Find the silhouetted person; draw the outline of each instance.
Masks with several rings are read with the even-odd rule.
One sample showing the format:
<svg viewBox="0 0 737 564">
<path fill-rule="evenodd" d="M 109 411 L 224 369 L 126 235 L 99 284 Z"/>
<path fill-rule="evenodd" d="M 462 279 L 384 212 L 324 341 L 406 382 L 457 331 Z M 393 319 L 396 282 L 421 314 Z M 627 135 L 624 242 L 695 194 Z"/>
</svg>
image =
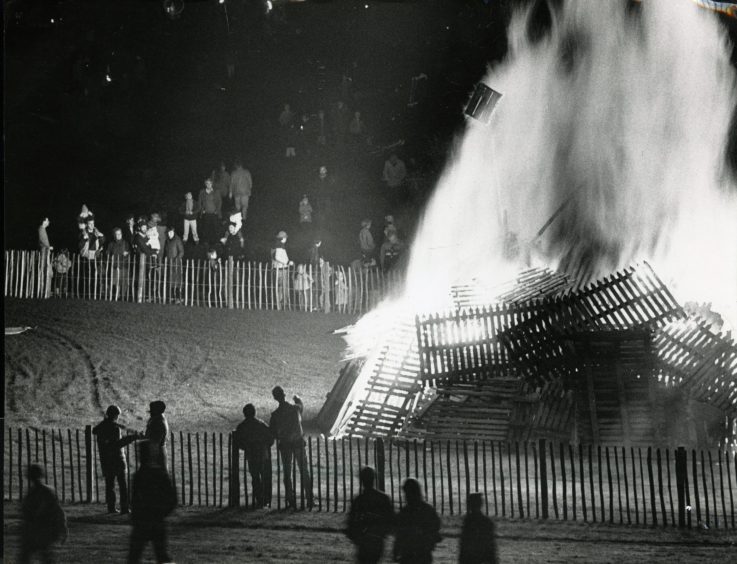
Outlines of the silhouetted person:
<svg viewBox="0 0 737 564">
<path fill-rule="evenodd" d="M 151 451 L 151 463 L 167 470 L 166 444 L 169 433 L 169 426 L 164 414 L 167 405 L 162 401 L 158 400 L 150 403 L 149 411 L 150 417 L 147 423 L 145 434 L 145 438 L 149 440 L 149 447 Z"/>
<path fill-rule="evenodd" d="M 302 488 L 307 498 L 307 507 L 312 508 L 313 502 L 312 481 L 306 465 L 302 424 L 301 420 L 303 409 L 303 405 L 298 395 L 293 397 L 295 404 L 291 404 L 286 401 L 284 390 L 279 386 L 275 386 L 272 391 L 273 398 L 279 403 L 278 408 L 271 414 L 270 427 L 273 436 L 277 441 L 277 447 L 282 460 L 283 478 L 286 499 L 288 507 L 296 508 L 296 496 L 292 480 L 292 464 L 295 459 L 299 469 L 301 478 Z"/>
<path fill-rule="evenodd" d="M 115 481 L 117 481 L 120 493 L 120 511 L 124 514 L 129 513 L 129 502 L 126 477 L 127 462 L 124 447 L 139 438 L 136 434 L 123 437 L 124 427 L 117 422 L 121 411 L 116 405 L 112 405 L 107 408 L 105 417 L 102 422 L 95 426 L 92 431 L 96 436 L 101 468 L 105 481 L 105 496 L 108 513 L 116 513 Z"/>
<path fill-rule="evenodd" d="M 57 541 L 65 542 L 68 534 L 65 514 L 59 503 L 55 491 L 42 482 L 43 470 L 39 465 L 31 464 L 27 471 L 30 487 L 22 505 L 22 519 L 21 548 L 18 560 L 20 564 L 29 563 L 34 554 L 38 553 L 42 561 L 47 564 L 55 561 L 53 546 Z"/>
<path fill-rule="evenodd" d="M 491 519 L 482 513 L 483 498 L 481 493 L 470 493 L 467 499 L 467 514 L 464 519 L 460 539 L 459 564 L 498 564 L 495 524 Z"/>
<path fill-rule="evenodd" d="M 418 481 L 409 477 L 403 484 L 403 489 L 405 496 L 405 505 L 398 513 L 394 551 L 394 559 L 403 564 L 428 564 L 432 562 L 432 552 L 436 544 L 441 541 L 440 530 L 440 520 L 434 508 L 423 500 L 421 488 Z"/>
<path fill-rule="evenodd" d="M 153 463 L 151 456 L 152 450 L 145 440 L 139 444 L 139 457 L 140 467 L 133 477 L 131 503 L 132 514 L 131 518 L 132 528 L 128 558 L 128 564 L 134 564 L 140 562 L 144 548 L 150 540 L 153 544 L 157 563 L 172 562 L 167 550 L 167 535 L 165 519 L 177 505 L 177 497 L 176 492 L 165 469 Z"/>
<path fill-rule="evenodd" d="M 237 427 L 234 434 L 235 447 L 244 451 L 252 481 L 252 490 L 256 507 L 271 506 L 272 479 L 271 448 L 274 440 L 268 425 L 254 415 L 257 413 L 253 404 L 246 404 L 243 409 L 244 420 Z"/>
<path fill-rule="evenodd" d="M 367 466 L 361 469 L 359 475 L 363 491 L 352 502 L 348 518 L 347 537 L 357 546 L 357 561 L 362 564 L 373 564 L 378 562 L 383 554 L 384 544 L 384 538 L 393 528 L 395 516 L 390 498 L 384 493 L 374 488 L 375 472 L 373 468 Z"/>
</svg>

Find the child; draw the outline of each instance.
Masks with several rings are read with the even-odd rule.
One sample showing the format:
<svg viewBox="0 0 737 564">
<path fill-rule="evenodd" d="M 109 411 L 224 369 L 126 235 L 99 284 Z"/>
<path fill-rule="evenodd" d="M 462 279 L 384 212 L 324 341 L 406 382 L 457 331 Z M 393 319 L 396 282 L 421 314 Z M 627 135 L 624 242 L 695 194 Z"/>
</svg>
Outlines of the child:
<svg viewBox="0 0 737 564">
<path fill-rule="evenodd" d="M 294 280 L 294 286 L 296 293 L 297 291 L 299 308 L 306 311 L 310 309 L 309 305 L 310 295 L 313 284 L 313 277 L 308 273 L 304 264 L 297 265 L 297 271 Z"/>
<path fill-rule="evenodd" d="M 61 298 L 62 292 L 66 298 L 67 288 L 67 274 L 72 264 L 69 255 L 69 251 L 65 248 L 56 256 L 53 262 L 53 266 L 55 274 L 54 285 L 54 295 Z"/>
</svg>

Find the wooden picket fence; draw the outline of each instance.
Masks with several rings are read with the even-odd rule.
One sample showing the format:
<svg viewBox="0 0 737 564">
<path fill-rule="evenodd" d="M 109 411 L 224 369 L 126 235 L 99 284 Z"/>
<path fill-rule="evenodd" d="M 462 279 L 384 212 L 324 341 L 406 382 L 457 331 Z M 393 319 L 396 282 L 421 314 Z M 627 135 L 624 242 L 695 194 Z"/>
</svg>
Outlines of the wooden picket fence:
<svg viewBox="0 0 737 564">
<path fill-rule="evenodd" d="M 394 271 L 385 273 L 376 268 L 360 269 L 327 263 L 320 267 L 305 264 L 303 273 L 297 265 L 277 270 L 267 263 L 227 259 L 205 260 L 185 260 L 172 263 L 166 259 L 157 262 L 140 255 L 124 259 L 103 255 L 91 260 L 78 255 L 69 255 L 70 267 L 62 274 L 53 266 L 57 255 L 32 251 L 7 250 L 5 254 L 5 273 L 4 296 L 20 298 L 78 298 L 96 300 L 159 303 L 176 303 L 189 306 L 220 307 L 243 309 L 278 309 L 359 314 L 369 311 L 384 297 L 401 285 L 401 275 Z M 297 283 L 298 275 L 308 283 Z"/>
<path fill-rule="evenodd" d="M 359 493 L 358 469 L 369 463 L 377 470 L 378 486 L 389 494 L 395 507 L 402 507 L 401 486 L 404 479 L 415 476 L 421 483 L 427 500 L 442 514 L 456 515 L 464 513 L 467 493 L 482 492 L 488 513 L 499 517 L 547 519 L 621 524 L 736 529 L 734 499 L 737 495 L 737 453 L 729 450 L 694 450 L 647 447 L 619 447 L 547 442 L 543 439 L 533 442 L 426 440 L 345 438 L 333 439 L 321 435 L 306 438 L 306 462 L 313 483 L 314 511 L 339 512 L 348 510 L 352 498 Z M 6 427 L 4 445 L 4 500 L 21 500 L 28 488 L 24 470 L 32 461 L 43 465 L 48 481 L 64 503 L 104 503 L 104 486 L 90 425 L 82 429 L 35 429 Z M 232 434 L 209 432 L 172 432 L 168 444 L 168 467 L 182 505 L 252 507 L 254 500 L 243 452 L 233 450 Z M 285 508 L 282 481 L 284 469 L 273 447 L 272 509 Z M 291 467 L 300 507 L 308 508 L 298 472 Z M 129 462 L 128 480 L 138 464 L 135 447 L 126 447 Z"/>
</svg>

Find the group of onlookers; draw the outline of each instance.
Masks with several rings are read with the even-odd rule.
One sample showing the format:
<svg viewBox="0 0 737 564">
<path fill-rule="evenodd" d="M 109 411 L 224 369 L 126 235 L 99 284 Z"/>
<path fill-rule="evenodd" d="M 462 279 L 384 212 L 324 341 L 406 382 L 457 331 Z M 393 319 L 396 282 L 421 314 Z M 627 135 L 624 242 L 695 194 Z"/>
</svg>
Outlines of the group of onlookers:
<svg viewBox="0 0 737 564">
<path fill-rule="evenodd" d="M 361 223 L 361 227 L 358 237 L 362 257 L 361 261 L 363 268 L 375 266 L 378 258 L 378 263 L 382 271 L 389 271 L 397 265 L 404 254 L 405 248 L 404 244 L 400 239 L 393 215 L 386 215 L 384 219 L 383 240 L 377 251 L 377 246 L 371 230 L 373 222 L 369 219 L 364 219 Z"/>
<path fill-rule="evenodd" d="M 168 551 L 166 518 L 177 506 L 177 495 L 169 475 L 166 444 L 170 433 L 163 400 L 149 403 L 150 416 L 144 432 L 129 432 L 119 421 L 121 410 L 117 405 L 108 406 L 102 421 L 93 428 L 105 485 L 105 499 L 108 514 L 129 515 L 132 527 L 127 562 L 138 563 L 148 542 L 152 542 L 157 562 L 172 562 Z M 376 488 L 376 474 L 373 468 L 365 467 L 360 470 L 361 493 L 353 499 L 347 521 L 346 535 L 356 547 L 356 558 L 359 563 L 377 563 L 383 555 L 385 538 L 394 533 L 393 560 L 406 564 L 431 563 L 434 547 L 441 541 L 439 516 L 433 507 L 424 501 L 421 486 L 415 478 L 407 478 L 403 485 L 405 503 L 397 514 L 389 497 Z M 244 418 L 233 432 L 233 446 L 243 452 L 252 483 L 251 508 L 270 508 L 272 503 L 272 464 L 271 449 L 275 442 L 281 463 L 286 508 L 296 510 L 298 506 L 293 473 L 299 472 L 301 497 L 307 510 L 314 508 L 313 484 L 308 462 L 302 421 L 304 405 L 296 394 L 289 403 L 282 387 L 276 385 L 271 393 L 278 406 L 272 413 L 268 424 L 256 416 L 254 404 L 246 404 L 242 410 Z M 43 471 L 39 465 L 30 465 L 28 475 L 31 485 L 22 507 L 23 524 L 19 562 L 27 562 L 37 552 L 47 561 L 53 561 L 54 543 L 67 541 L 68 532 L 65 515 L 53 490 L 42 483 Z M 459 549 L 459 561 L 463 564 L 495 564 L 497 560 L 495 525 L 483 512 L 483 496 L 473 492 L 468 496 L 467 513 L 462 528 Z M 139 466 L 133 477 L 131 493 L 127 488 L 127 463 L 125 447 L 136 442 Z M 115 483 L 119 490 L 119 510 L 116 505 Z"/>
</svg>

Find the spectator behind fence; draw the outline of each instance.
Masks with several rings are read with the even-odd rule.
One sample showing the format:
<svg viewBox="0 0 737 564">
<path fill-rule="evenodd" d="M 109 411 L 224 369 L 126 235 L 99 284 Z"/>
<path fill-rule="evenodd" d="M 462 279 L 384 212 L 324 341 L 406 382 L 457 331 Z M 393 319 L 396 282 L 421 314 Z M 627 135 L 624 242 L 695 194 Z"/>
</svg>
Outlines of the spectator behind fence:
<svg viewBox="0 0 737 564">
<path fill-rule="evenodd" d="M 343 312 L 348 303 L 348 286 L 345 274 L 342 269 L 336 269 L 335 276 L 335 306 L 341 311 Z"/>
<path fill-rule="evenodd" d="M 236 159 L 235 164 L 235 168 L 231 176 L 230 181 L 229 194 L 232 196 L 234 204 L 234 212 L 241 212 L 242 221 L 245 222 L 252 190 L 252 177 L 249 171 L 244 168 L 240 159 Z"/>
<path fill-rule="evenodd" d="M 67 280 L 68 272 L 71 267 L 72 263 L 69 256 L 69 252 L 65 247 L 54 259 L 53 265 L 54 271 L 54 295 L 57 297 L 67 297 Z"/>
<path fill-rule="evenodd" d="M 359 243 L 363 262 L 371 260 L 374 255 L 376 246 L 374 240 L 371 230 L 372 223 L 370 219 L 364 219 L 361 223 L 361 229 L 359 232 Z"/>
<path fill-rule="evenodd" d="M 243 407 L 244 420 L 238 425 L 234 433 L 234 441 L 236 448 L 244 450 L 245 456 L 252 482 L 253 503 L 257 508 L 270 507 L 272 491 L 272 473 L 271 450 L 274 440 L 268 425 L 256 416 L 255 406 L 249 403 Z"/>
<path fill-rule="evenodd" d="M 394 559 L 402 564 L 428 564 L 432 562 L 432 552 L 436 544 L 441 541 L 440 530 L 440 520 L 434 508 L 423 500 L 422 492 L 419 482 L 413 478 L 409 478 L 402 484 L 405 497 L 405 506 L 400 510 L 397 518 L 396 537 L 393 551 Z"/>
<path fill-rule="evenodd" d="M 179 211 L 183 218 L 183 242 L 186 243 L 188 242 L 190 230 L 191 230 L 193 240 L 195 244 L 199 244 L 199 237 L 197 229 L 197 218 L 201 210 L 198 202 L 194 201 L 191 192 L 186 192 L 184 201 L 181 205 Z"/>
<path fill-rule="evenodd" d="M 172 558 L 168 554 L 165 518 L 173 511 L 177 504 L 177 495 L 166 469 L 156 464 L 152 454 L 155 449 L 144 440 L 139 445 L 139 459 L 140 465 L 133 478 L 132 487 L 131 504 L 132 516 L 131 520 L 132 528 L 127 563 L 132 564 L 139 563 L 145 547 L 148 542 L 152 542 L 156 559 L 158 563 L 172 562 Z"/>
<path fill-rule="evenodd" d="M 495 564 L 499 563 L 495 526 L 493 521 L 482 512 L 483 504 L 483 497 L 481 493 L 470 493 L 467 498 L 467 513 L 463 521 L 459 545 L 459 564 Z"/>
<path fill-rule="evenodd" d="M 294 287 L 296 294 L 297 292 L 299 309 L 304 311 L 311 309 L 310 299 L 310 295 L 313 285 L 313 277 L 308 273 L 305 264 L 299 264 L 294 279 Z"/>
<path fill-rule="evenodd" d="M 275 245 L 271 250 L 272 266 L 275 272 L 275 281 L 277 301 L 277 309 L 282 309 L 286 304 L 286 298 L 288 294 L 288 287 L 289 283 L 288 272 L 288 268 L 294 264 L 289 258 L 286 250 L 287 234 L 284 230 L 277 233 Z"/>
<path fill-rule="evenodd" d="M 127 464 L 124 447 L 141 437 L 136 434 L 131 434 L 124 437 L 123 432 L 125 427 L 117 422 L 122 411 L 115 405 L 110 405 L 106 411 L 104 419 L 93 428 L 92 432 L 96 437 L 100 463 L 101 468 L 105 482 L 105 497 L 108 513 L 112 514 L 117 513 L 116 507 L 115 482 L 117 481 L 120 494 L 120 513 L 125 514 L 129 513 L 129 501 L 126 476 Z"/>
<path fill-rule="evenodd" d="M 218 169 L 214 170 L 212 174 L 213 184 L 214 190 L 219 193 L 223 202 L 232 197 L 231 190 L 231 176 L 227 170 L 225 162 L 221 161 Z"/>
<path fill-rule="evenodd" d="M 46 264 L 53 248 L 50 243 L 47 231 L 50 224 L 48 217 L 43 217 L 38 228 L 38 243 L 41 254 L 42 264 Z"/>
<path fill-rule="evenodd" d="M 208 245 L 214 245 L 219 238 L 220 225 L 222 202 L 220 195 L 214 191 L 212 180 L 208 178 L 204 181 L 205 187 L 200 191 L 198 201 L 201 216 L 202 226 L 202 237 Z"/>
<path fill-rule="evenodd" d="M 129 244 L 123 237 L 123 232 L 121 228 L 116 227 L 113 231 L 113 238 L 108 244 L 106 251 L 112 262 L 112 269 L 110 282 L 114 291 L 113 296 L 117 298 L 119 296 L 122 300 L 126 300 L 128 295 L 129 281 L 129 264 L 131 252 L 131 248 Z"/>
<path fill-rule="evenodd" d="M 221 241 L 224 251 L 223 257 L 228 258 L 230 257 L 237 258 L 241 257 L 243 253 L 244 241 L 242 234 L 238 229 L 238 225 L 234 222 L 230 222 L 228 225 L 228 233 Z"/>
<path fill-rule="evenodd" d="M 38 464 L 32 464 L 28 467 L 27 474 L 30 486 L 21 508 L 22 524 L 20 553 L 18 559 L 19 564 L 27 564 L 35 554 L 39 553 L 43 562 L 50 563 L 55 562 L 54 545 L 58 541 L 65 544 L 68 533 L 65 514 L 53 489 L 42 482 L 43 470 Z"/>
<path fill-rule="evenodd" d="M 95 221 L 93 217 L 88 217 L 86 221 L 85 227 L 80 234 L 79 246 L 80 254 L 83 258 L 90 260 L 94 260 L 98 254 L 102 252 L 104 241 L 104 236 L 95 226 Z"/>
<path fill-rule="evenodd" d="M 135 244 L 134 242 L 136 234 L 136 228 L 135 219 L 133 214 L 128 214 L 125 218 L 125 226 L 122 231 L 123 235 L 123 238 L 127 241 L 132 253 L 135 249 Z"/>
<path fill-rule="evenodd" d="M 88 218 L 93 218 L 94 220 L 94 215 L 92 211 L 83 203 L 77 220 L 79 229 L 84 230 L 86 226 Z"/>
<path fill-rule="evenodd" d="M 156 225 L 156 228 L 159 239 L 160 255 L 164 256 L 163 255 L 164 247 L 166 242 L 167 236 L 167 229 L 165 220 L 166 218 L 165 216 L 162 220 L 162 216 L 157 212 L 153 212 L 150 217 L 151 221 Z"/>
<path fill-rule="evenodd" d="M 184 246 L 181 238 L 177 235 L 173 226 L 167 227 L 167 238 L 164 249 L 164 257 L 167 261 L 168 269 L 169 301 L 178 304 L 182 303 L 183 264 L 184 254 Z"/>
<path fill-rule="evenodd" d="M 279 385 L 272 389 L 272 396 L 279 404 L 277 409 L 272 413 L 269 426 L 273 436 L 277 441 L 277 447 L 282 460 L 283 478 L 287 508 L 296 509 L 296 495 L 292 481 L 292 465 L 295 460 L 300 471 L 302 490 L 305 494 L 308 509 L 313 508 L 313 499 L 312 482 L 306 461 L 302 424 L 303 403 L 297 395 L 293 396 L 294 405 L 286 401 L 284 391 Z"/>
<path fill-rule="evenodd" d="M 390 498 L 383 492 L 375 489 L 375 472 L 373 468 L 368 466 L 361 469 L 359 475 L 360 481 L 363 491 L 353 499 L 349 513 L 346 533 L 349 539 L 357 546 L 357 561 L 361 564 L 374 564 L 380 561 L 383 554 L 385 537 L 391 532 L 394 526 L 395 516 Z"/>
<path fill-rule="evenodd" d="M 388 188 L 394 192 L 402 187 L 407 176 L 407 171 L 405 163 L 394 153 L 392 153 L 388 160 L 385 160 L 382 178 Z M 396 194 L 389 194 L 395 199 L 396 199 Z"/>
<path fill-rule="evenodd" d="M 140 255 L 145 255 L 150 268 L 157 268 L 155 257 L 157 250 L 151 247 L 150 240 L 148 234 L 148 226 L 146 220 L 139 220 L 137 227 L 137 232 L 135 240 L 135 248 Z M 156 237 L 156 241 L 158 241 L 158 237 Z"/>
<path fill-rule="evenodd" d="M 157 224 L 152 218 L 147 223 L 147 229 L 146 234 L 148 246 L 152 249 L 153 253 L 147 257 L 151 259 L 151 266 L 158 269 L 161 256 L 162 247 Z"/>
<path fill-rule="evenodd" d="M 388 240 L 383 243 L 380 250 L 380 264 L 382 271 L 386 272 L 392 269 L 397 264 L 404 249 L 404 245 L 398 238 L 395 232 L 391 232 L 389 236 Z"/>
<path fill-rule="evenodd" d="M 168 423 L 164 414 L 166 407 L 165 403 L 160 400 L 150 402 L 149 409 L 150 417 L 147 424 L 144 436 L 149 441 L 148 446 L 151 452 L 150 463 L 167 470 L 166 445 L 169 433 L 169 428 Z"/>
<path fill-rule="evenodd" d="M 299 204 L 299 220 L 300 224 L 312 224 L 312 219 L 313 209 L 311 205 L 307 194 L 303 194 L 302 198 Z"/>
</svg>

